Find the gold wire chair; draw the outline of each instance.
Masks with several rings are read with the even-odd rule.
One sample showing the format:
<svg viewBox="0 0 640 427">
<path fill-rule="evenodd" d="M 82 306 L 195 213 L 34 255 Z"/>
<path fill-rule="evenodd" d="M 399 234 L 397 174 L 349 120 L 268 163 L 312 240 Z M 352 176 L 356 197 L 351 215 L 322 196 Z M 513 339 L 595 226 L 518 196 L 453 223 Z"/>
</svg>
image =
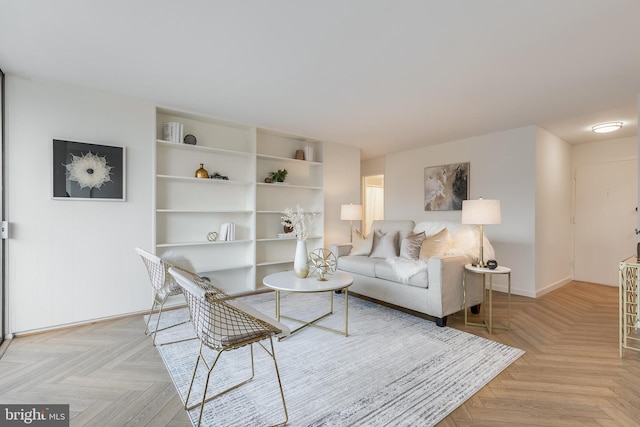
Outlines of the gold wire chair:
<svg viewBox="0 0 640 427">
<path fill-rule="evenodd" d="M 140 248 L 135 248 L 136 252 L 140 255 L 147 269 L 152 287 L 154 292 L 154 299 L 148 317 L 145 328 L 145 335 L 150 334 L 149 325 L 150 321 L 156 307 L 159 307 L 158 315 L 155 328 L 152 334 L 154 347 L 156 344 L 156 333 L 181 324 L 187 323 L 188 321 L 178 323 L 159 329 L 160 318 L 162 314 L 163 308 L 165 303 L 170 296 L 178 295 L 182 293 L 182 289 L 168 272 L 168 270 L 172 265 L 158 257 Z M 186 340 L 179 340 L 162 344 L 169 344 Z"/>
<path fill-rule="evenodd" d="M 205 403 L 214 399 L 249 382 L 254 376 L 254 367 L 253 344 L 257 342 L 273 360 L 285 417 L 284 421 L 274 425 L 285 425 L 288 421 L 288 413 L 273 344 L 273 337 L 288 336 L 289 328 L 248 305 L 234 299 L 218 289 L 206 283 L 197 275 L 171 267 L 169 272 L 183 289 L 196 335 L 201 341 L 191 382 L 184 406 L 187 411 L 201 405 L 198 426 L 201 422 Z M 212 396 L 207 397 L 207 389 L 212 372 L 220 357 L 224 352 L 240 348 L 246 345 L 250 345 L 251 363 L 251 377 Z M 201 402 L 189 405 L 189 401 L 200 360 L 208 371 Z M 203 353 L 203 345 L 217 352 L 213 361 L 209 365 Z M 270 349 L 264 346 L 261 341 L 269 339 Z"/>
</svg>

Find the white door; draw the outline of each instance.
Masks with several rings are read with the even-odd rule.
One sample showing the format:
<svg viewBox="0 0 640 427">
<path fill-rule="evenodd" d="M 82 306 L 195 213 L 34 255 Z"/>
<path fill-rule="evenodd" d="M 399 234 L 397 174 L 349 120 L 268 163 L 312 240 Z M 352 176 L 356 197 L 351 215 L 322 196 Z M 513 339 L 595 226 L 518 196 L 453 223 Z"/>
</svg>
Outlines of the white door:
<svg viewBox="0 0 640 427">
<path fill-rule="evenodd" d="M 637 161 L 634 159 L 579 166 L 576 170 L 575 186 L 574 265 L 574 280 L 583 281 L 614 286 L 618 286 L 618 266 L 619 262 L 636 253 L 637 201 Z"/>
</svg>

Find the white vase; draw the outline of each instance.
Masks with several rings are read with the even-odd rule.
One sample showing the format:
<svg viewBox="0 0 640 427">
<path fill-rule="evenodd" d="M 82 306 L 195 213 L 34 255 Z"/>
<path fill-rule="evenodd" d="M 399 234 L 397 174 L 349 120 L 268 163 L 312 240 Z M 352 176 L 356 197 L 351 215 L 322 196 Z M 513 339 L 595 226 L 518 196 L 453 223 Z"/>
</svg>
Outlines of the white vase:
<svg viewBox="0 0 640 427">
<path fill-rule="evenodd" d="M 302 240 L 297 240 L 297 242 L 294 260 L 294 271 L 297 277 L 303 278 L 307 277 L 309 272 L 308 265 L 308 257 L 307 250 L 306 241 Z"/>
</svg>

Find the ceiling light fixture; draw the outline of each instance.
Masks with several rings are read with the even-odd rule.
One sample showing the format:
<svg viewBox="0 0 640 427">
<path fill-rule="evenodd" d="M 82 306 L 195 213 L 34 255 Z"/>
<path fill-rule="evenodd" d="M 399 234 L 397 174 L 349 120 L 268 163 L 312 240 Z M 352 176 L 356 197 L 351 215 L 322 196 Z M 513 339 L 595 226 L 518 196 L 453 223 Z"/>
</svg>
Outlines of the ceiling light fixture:
<svg viewBox="0 0 640 427">
<path fill-rule="evenodd" d="M 609 123 L 604 123 L 593 126 L 592 126 L 591 130 L 596 133 L 605 133 L 612 132 L 618 130 L 623 127 L 623 123 L 621 122 L 607 122 Z"/>
</svg>

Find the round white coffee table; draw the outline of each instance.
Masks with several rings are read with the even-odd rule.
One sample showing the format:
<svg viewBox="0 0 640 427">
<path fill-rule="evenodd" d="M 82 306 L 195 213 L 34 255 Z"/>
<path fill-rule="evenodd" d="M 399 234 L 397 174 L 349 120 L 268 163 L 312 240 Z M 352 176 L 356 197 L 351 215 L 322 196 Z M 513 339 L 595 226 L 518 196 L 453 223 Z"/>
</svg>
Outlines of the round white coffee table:
<svg viewBox="0 0 640 427">
<path fill-rule="evenodd" d="M 327 280 L 322 281 L 318 280 L 316 276 L 309 276 L 306 278 L 298 278 L 293 271 L 284 271 L 265 276 L 262 283 L 267 287 L 275 290 L 276 313 L 276 317 L 278 321 L 282 318 L 294 321 L 303 325 L 295 329 L 291 330 L 290 335 L 308 326 L 314 327 L 343 335 L 348 337 L 348 288 L 353 282 L 353 277 L 347 273 L 336 272 L 325 277 Z M 280 304 L 280 292 L 309 293 L 330 292 L 330 308 L 328 312 L 310 322 L 281 315 Z M 345 326 L 344 331 L 338 330 L 315 324 L 320 320 L 332 314 L 333 314 L 333 299 L 334 291 L 342 291 L 345 296 L 345 310 L 344 314 L 345 320 Z"/>
</svg>

